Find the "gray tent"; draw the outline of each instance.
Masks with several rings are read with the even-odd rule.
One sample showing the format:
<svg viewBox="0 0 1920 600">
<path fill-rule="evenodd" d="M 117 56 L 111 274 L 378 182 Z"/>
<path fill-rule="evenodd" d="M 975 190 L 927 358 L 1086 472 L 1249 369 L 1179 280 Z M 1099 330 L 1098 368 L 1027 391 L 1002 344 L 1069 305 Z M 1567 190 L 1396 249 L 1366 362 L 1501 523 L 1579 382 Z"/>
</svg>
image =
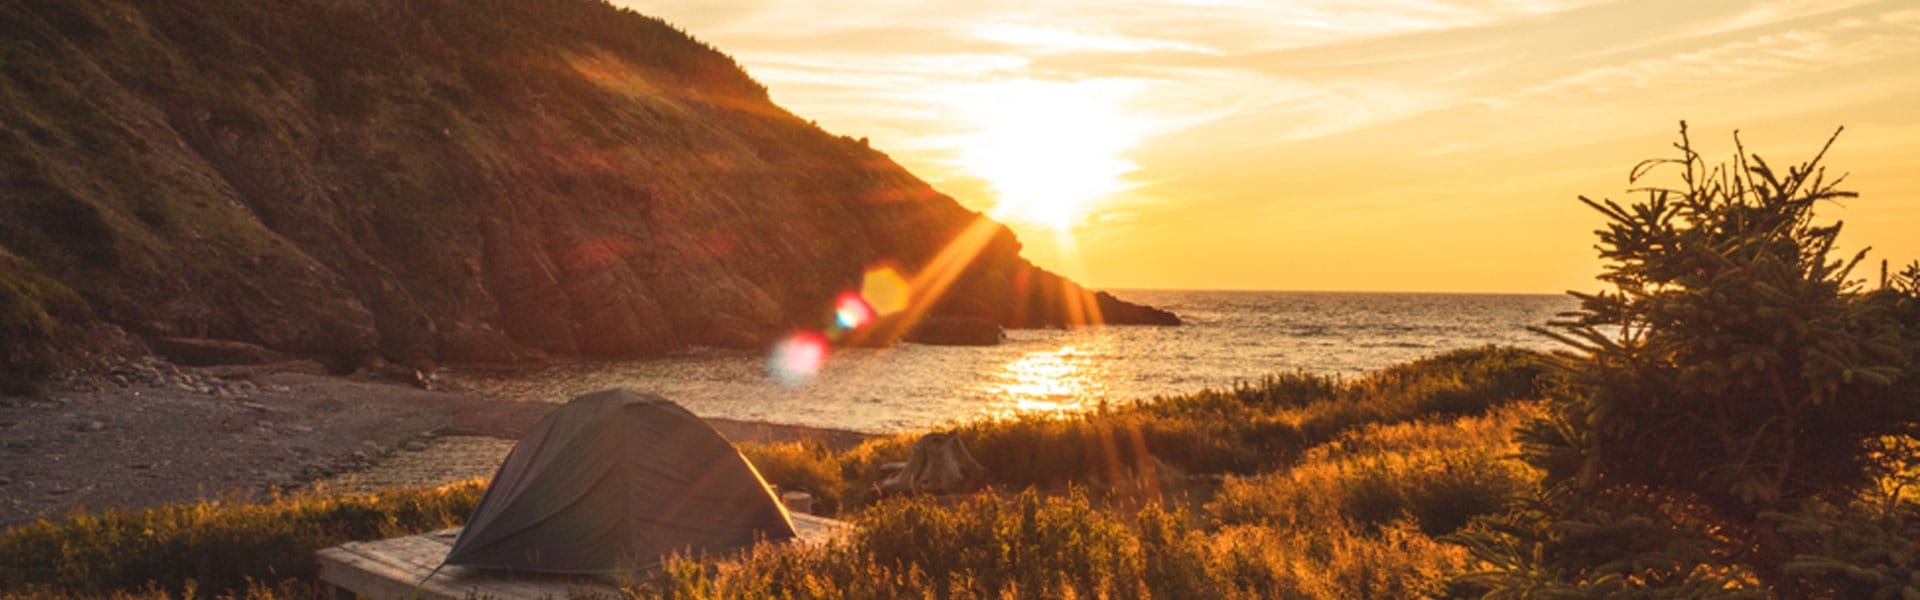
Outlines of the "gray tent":
<svg viewBox="0 0 1920 600">
<path fill-rule="evenodd" d="M 670 554 L 705 555 L 741 548 L 760 540 L 788 540 L 796 535 L 788 515 L 752 466 L 731 445 L 701 419 L 662 397 L 623 390 L 609 390 L 577 397 L 548 415 L 512 449 L 445 559 L 443 564 L 540 572 L 616 575 L 649 570 Z"/>
</svg>

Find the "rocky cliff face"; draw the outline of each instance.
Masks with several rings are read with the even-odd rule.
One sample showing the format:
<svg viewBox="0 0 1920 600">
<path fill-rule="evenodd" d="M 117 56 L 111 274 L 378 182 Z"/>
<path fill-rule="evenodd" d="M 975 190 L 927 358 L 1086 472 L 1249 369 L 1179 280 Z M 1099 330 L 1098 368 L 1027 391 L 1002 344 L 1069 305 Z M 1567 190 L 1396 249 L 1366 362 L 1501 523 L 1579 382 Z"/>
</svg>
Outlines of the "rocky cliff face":
<svg viewBox="0 0 1920 600">
<path fill-rule="evenodd" d="M 792 328 L 823 324 L 835 293 L 858 287 L 863 269 L 886 260 L 915 273 L 979 218 L 861 142 L 833 135 L 779 108 L 731 59 L 660 21 L 593 0 L 170 0 L 166 2 L 0 0 L 0 327 L 15 355 L 35 339 L 102 325 L 144 338 L 197 337 L 243 341 L 348 367 L 377 354 L 398 362 L 508 360 L 539 355 L 640 355 L 694 345 L 753 347 Z M 931 314 L 986 319 L 1011 327 L 1066 325 L 1090 301 L 1112 322 L 1173 322 L 1172 315 L 1092 295 L 1018 257 L 1019 243 L 995 225 Z"/>
</svg>

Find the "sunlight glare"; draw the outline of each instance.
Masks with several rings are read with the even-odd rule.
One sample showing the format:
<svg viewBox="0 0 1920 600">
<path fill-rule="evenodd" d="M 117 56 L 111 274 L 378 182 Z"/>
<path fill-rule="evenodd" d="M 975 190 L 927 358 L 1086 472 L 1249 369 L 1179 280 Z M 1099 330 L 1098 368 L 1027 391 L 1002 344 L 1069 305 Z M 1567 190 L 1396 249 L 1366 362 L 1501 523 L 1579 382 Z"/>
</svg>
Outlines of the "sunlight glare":
<svg viewBox="0 0 1920 600">
<path fill-rule="evenodd" d="M 959 160 L 964 169 L 988 181 L 998 201 L 991 215 L 997 219 L 1016 219 L 1065 231 L 1083 220 L 1099 201 L 1131 187 L 1122 178 L 1138 169 L 1136 164 L 1120 155 L 1138 145 L 1145 130 L 1139 119 L 1127 113 L 1122 104 L 1139 90 L 1139 83 L 1120 79 L 1096 79 L 1072 82 L 1021 80 L 968 86 L 962 110 L 977 129 L 960 140 Z"/>
<path fill-rule="evenodd" d="M 1000 406 L 994 412 L 1000 416 L 1014 416 L 1022 414 L 1052 414 L 1061 415 L 1083 411 L 1091 408 L 1088 403 L 1105 394 L 1105 387 L 1101 380 L 1106 372 L 1087 351 L 1068 344 L 1055 350 L 1030 352 L 1004 365 L 995 376 L 997 381 L 986 385 L 984 391 L 1000 398 Z"/>
</svg>

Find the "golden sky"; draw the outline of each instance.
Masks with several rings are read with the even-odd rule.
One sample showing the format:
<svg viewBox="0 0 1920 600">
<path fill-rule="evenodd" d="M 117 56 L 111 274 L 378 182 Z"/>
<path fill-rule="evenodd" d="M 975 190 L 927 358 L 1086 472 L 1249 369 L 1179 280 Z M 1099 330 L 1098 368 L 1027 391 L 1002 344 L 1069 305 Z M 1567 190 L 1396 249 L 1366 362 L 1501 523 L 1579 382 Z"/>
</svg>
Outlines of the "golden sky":
<svg viewBox="0 0 1920 600">
<path fill-rule="evenodd" d="M 736 57 L 787 109 L 836 133 L 865 138 L 942 191 L 1015 227 L 1033 261 L 1096 287 L 1127 288 L 1539 292 L 1597 289 L 1593 231 L 1602 218 L 1576 201 L 1580 194 L 1624 200 L 1628 169 L 1643 158 L 1669 155 L 1679 119 L 1689 120 L 1696 144 L 1712 159 L 1732 153 L 1731 131 L 1776 166 L 1809 158 L 1839 124 L 1848 127 L 1828 159 L 1863 197 L 1823 211 L 1848 223 L 1842 242 L 1903 264 L 1920 257 L 1920 1 L 1478 0 L 1273 1 L 1154 0 L 902 2 L 883 0 L 615 0 L 646 14 L 660 16 Z"/>
</svg>

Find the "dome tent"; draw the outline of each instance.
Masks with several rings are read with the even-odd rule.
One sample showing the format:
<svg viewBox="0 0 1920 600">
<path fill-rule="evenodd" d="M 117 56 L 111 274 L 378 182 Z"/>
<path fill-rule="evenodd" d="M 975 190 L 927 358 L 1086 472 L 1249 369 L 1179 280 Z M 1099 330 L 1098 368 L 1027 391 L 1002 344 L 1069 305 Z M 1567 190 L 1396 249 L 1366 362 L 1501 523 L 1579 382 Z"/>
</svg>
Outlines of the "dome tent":
<svg viewBox="0 0 1920 600">
<path fill-rule="evenodd" d="M 748 461 L 704 421 L 663 397 L 624 390 L 608 390 L 580 396 L 554 410 L 521 439 L 508 455 L 442 565 L 572 574 L 621 575 L 650 570 L 672 553 L 697 556 L 730 551 L 762 540 L 787 541 L 797 536 L 789 516 Z"/>
</svg>

